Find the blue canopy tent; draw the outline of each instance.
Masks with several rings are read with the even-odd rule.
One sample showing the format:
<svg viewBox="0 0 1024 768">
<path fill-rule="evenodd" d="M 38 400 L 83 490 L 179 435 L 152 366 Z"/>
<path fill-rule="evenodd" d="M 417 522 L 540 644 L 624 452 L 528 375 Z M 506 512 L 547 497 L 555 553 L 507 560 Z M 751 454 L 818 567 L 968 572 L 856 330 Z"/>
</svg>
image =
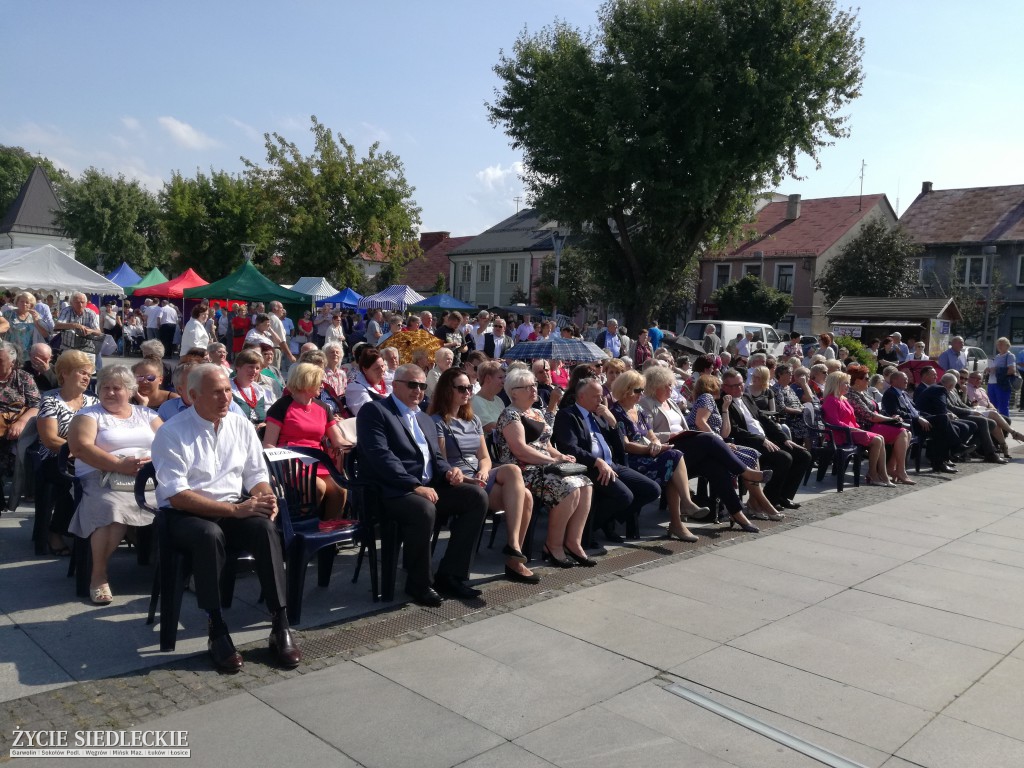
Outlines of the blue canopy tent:
<svg viewBox="0 0 1024 768">
<path fill-rule="evenodd" d="M 410 305 L 408 308 L 414 310 L 457 310 L 461 311 L 470 310 L 475 310 L 476 307 L 457 299 L 446 293 L 431 296 Z"/>
<path fill-rule="evenodd" d="M 341 291 L 331 296 L 324 298 L 319 298 L 315 301 L 317 306 L 322 306 L 327 304 L 344 309 L 357 309 L 359 300 L 364 298 L 350 288 L 346 288 Z"/>
<path fill-rule="evenodd" d="M 122 262 L 120 266 L 105 276 L 107 279 L 122 287 L 128 287 L 138 283 L 143 279 L 126 262 Z"/>
</svg>

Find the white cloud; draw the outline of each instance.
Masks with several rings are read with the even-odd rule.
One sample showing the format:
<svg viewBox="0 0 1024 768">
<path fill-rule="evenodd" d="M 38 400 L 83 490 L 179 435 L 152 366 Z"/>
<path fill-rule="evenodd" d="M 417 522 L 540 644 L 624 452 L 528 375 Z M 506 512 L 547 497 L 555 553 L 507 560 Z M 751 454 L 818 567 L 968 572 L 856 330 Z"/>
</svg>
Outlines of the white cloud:
<svg viewBox="0 0 1024 768">
<path fill-rule="evenodd" d="M 142 127 L 141 123 L 137 118 L 130 116 L 123 116 L 120 120 L 124 127 L 131 131 L 141 131 Z"/>
<path fill-rule="evenodd" d="M 519 187 L 518 181 L 523 170 L 523 162 L 517 161 L 507 168 L 503 168 L 500 163 L 477 172 L 476 177 L 480 184 L 489 191 L 503 190 L 508 188 L 511 182 L 515 182 L 515 186 Z"/>
<path fill-rule="evenodd" d="M 158 117 L 159 124 L 170 136 L 173 141 L 180 146 L 187 149 L 199 150 L 211 148 L 219 143 L 186 123 L 169 116 Z"/>
<path fill-rule="evenodd" d="M 378 142 L 385 145 L 391 143 L 391 134 L 381 127 L 365 121 L 360 123 L 361 127 L 366 134 L 369 143 Z"/>
<path fill-rule="evenodd" d="M 240 130 L 250 141 L 261 144 L 263 143 L 263 134 L 252 126 L 242 121 L 232 117 L 227 118 L 230 123 Z"/>
</svg>

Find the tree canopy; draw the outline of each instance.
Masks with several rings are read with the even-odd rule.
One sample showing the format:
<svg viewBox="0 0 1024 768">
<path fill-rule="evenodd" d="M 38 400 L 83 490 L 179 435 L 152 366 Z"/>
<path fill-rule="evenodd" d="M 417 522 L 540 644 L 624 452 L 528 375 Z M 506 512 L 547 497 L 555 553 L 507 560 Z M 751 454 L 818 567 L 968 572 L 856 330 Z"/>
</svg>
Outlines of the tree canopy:
<svg viewBox="0 0 1024 768">
<path fill-rule="evenodd" d="M 885 297 L 902 298 L 911 296 L 918 284 L 915 259 L 923 249 L 914 243 L 900 226 L 891 227 L 884 219 L 874 218 L 865 224 L 857 235 L 845 245 L 837 255 L 827 263 L 816 283 L 816 288 L 822 291 L 827 305 L 831 306 L 843 296 Z"/>
<path fill-rule="evenodd" d="M 169 244 L 175 255 L 173 261 L 175 268 L 182 270 L 191 267 L 211 282 L 226 276 L 240 266 L 243 259 L 242 243 L 256 244 L 254 260 L 262 268 L 274 252 L 276 244 L 272 213 L 266 195 L 247 178 L 232 175 L 222 171 L 211 171 L 209 176 L 197 171 L 195 178 L 186 178 L 176 171 L 161 192 L 159 197 L 163 212 L 162 218 Z"/>
<path fill-rule="evenodd" d="M 103 254 L 104 268 L 111 268 L 124 259 L 140 272 L 166 262 L 168 252 L 161 224 L 161 214 L 158 200 L 136 180 L 130 180 L 121 175 L 114 177 L 90 167 L 77 179 L 65 186 L 64 208 L 56 219 L 76 245 L 76 258 L 88 266 L 96 268 Z"/>
<path fill-rule="evenodd" d="M 401 160 L 391 152 L 380 150 L 379 143 L 372 144 L 364 158 L 358 158 L 352 145 L 323 125 L 313 116 L 310 123 L 315 146 L 311 155 L 304 156 L 297 146 L 277 133 L 265 135 L 266 168 L 244 158 L 249 180 L 263 190 L 275 215 L 277 245 L 284 258 L 283 268 L 291 275 L 321 275 L 340 285 L 353 285 L 360 276 L 355 260 L 358 255 L 378 249 L 392 261 L 396 270 L 419 253 L 417 230 L 420 223 L 420 210 L 412 199 L 413 188 L 407 182 Z"/>
<path fill-rule="evenodd" d="M 540 274 L 534 284 L 536 303 L 547 311 L 557 308 L 561 314 L 570 315 L 593 304 L 597 297 L 593 282 L 593 278 L 587 264 L 586 254 L 575 248 L 569 247 L 562 252 L 559 267 L 559 278 L 557 290 L 555 286 L 555 257 L 546 257 L 541 264 Z"/>
<path fill-rule="evenodd" d="M 717 304 L 720 317 L 724 319 L 740 319 L 774 325 L 791 310 L 793 297 L 766 284 L 757 276 L 749 274 L 741 279 L 727 284 L 717 289 L 711 296 L 711 300 Z"/>
<path fill-rule="evenodd" d="M 629 327 L 644 327 L 686 275 L 698 253 L 748 220 L 755 195 L 795 172 L 799 152 L 816 159 L 818 150 L 847 133 L 841 110 L 860 93 L 862 44 L 854 14 L 837 10 L 832 0 L 610 0 L 601 8 L 597 30 L 583 32 L 559 21 L 535 34 L 524 32 L 494 68 L 501 82 L 488 109 L 492 124 L 503 127 L 524 157 L 524 180 L 533 204 L 547 217 L 589 234 L 584 245 L 596 279 L 615 293 Z"/>
</svg>

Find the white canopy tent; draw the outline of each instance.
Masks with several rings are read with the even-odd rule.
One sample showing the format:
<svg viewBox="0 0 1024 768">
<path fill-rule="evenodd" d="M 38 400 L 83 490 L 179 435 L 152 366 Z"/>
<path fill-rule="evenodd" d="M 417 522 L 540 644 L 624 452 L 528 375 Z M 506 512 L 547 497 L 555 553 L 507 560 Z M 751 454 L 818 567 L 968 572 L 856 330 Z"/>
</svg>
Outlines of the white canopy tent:
<svg viewBox="0 0 1024 768">
<path fill-rule="evenodd" d="M 291 288 L 291 290 L 308 294 L 318 300 L 333 296 L 338 293 L 338 289 L 334 288 L 324 277 L 301 277 Z"/>
<path fill-rule="evenodd" d="M 124 296 L 123 288 L 51 245 L 42 245 L 0 250 L 0 287 L 11 289 L 21 288 L 35 291 L 78 292 L 108 296 Z"/>
</svg>

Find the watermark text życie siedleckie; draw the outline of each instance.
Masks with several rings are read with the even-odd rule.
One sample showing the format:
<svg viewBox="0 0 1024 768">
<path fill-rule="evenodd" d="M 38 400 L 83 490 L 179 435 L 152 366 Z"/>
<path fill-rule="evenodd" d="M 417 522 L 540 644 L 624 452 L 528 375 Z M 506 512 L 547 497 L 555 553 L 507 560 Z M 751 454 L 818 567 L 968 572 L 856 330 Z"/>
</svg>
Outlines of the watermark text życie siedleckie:
<svg viewBox="0 0 1024 768">
<path fill-rule="evenodd" d="M 13 732 L 13 741 L 9 753 L 10 758 L 41 757 L 191 757 L 187 731 L 155 730 L 74 730 L 24 730 L 16 727 Z"/>
</svg>

